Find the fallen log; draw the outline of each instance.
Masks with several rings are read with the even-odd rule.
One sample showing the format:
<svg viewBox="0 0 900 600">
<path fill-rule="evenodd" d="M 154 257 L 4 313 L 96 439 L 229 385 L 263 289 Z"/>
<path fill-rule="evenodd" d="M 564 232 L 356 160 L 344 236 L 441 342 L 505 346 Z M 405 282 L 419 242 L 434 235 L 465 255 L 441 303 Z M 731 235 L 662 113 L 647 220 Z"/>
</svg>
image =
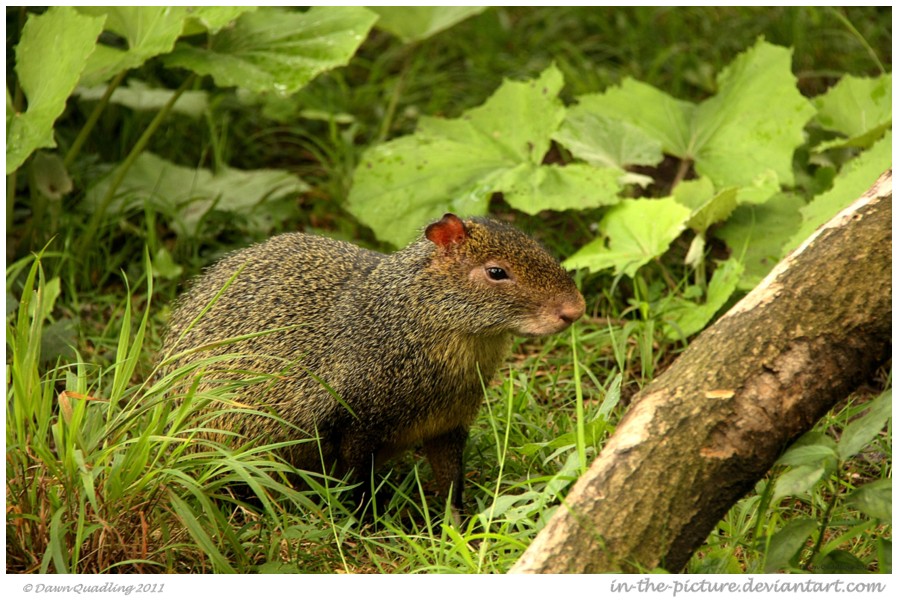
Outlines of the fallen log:
<svg viewBox="0 0 900 600">
<path fill-rule="evenodd" d="M 724 514 L 763 477 L 786 447 L 868 377 L 890 356 L 891 314 L 891 171 L 885 172 L 868 192 L 831 220 L 779 264 L 764 281 L 696 339 L 670 367 L 639 394 L 592 466 L 577 482 L 557 512 L 512 569 L 511 573 L 563 573 L 618 572 L 661 567 L 678 573 Z"/>
</svg>

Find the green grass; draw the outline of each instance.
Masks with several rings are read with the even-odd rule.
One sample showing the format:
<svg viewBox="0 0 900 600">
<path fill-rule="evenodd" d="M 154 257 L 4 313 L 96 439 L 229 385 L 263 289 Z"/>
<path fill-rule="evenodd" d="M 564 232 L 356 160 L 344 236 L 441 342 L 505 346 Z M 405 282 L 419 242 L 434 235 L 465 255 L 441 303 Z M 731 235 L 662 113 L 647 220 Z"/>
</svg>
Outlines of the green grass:
<svg viewBox="0 0 900 600">
<path fill-rule="evenodd" d="M 508 8 L 488 11 L 409 50 L 382 32 L 373 33 L 349 66 L 321 76 L 294 98 L 247 106 L 228 91 L 211 89 L 211 111 L 201 120 L 172 114 L 149 141 L 148 149 L 182 165 L 289 168 L 311 185 L 289 218 L 265 233 L 226 216 L 211 216 L 196 239 L 179 239 L 153 209 L 104 216 L 81 257 L 75 248 L 85 235 L 85 217 L 78 207 L 86 185 L 101 173 L 101 163 L 122 161 L 154 117 L 110 105 L 70 169 L 76 192 L 48 209 L 56 227 L 36 222 L 26 176 L 11 181 L 17 195 L 7 227 L 7 567 L 10 572 L 437 572 L 498 573 L 512 566 L 607 439 L 635 393 L 673 361 L 686 342 L 666 342 L 647 290 L 658 296 L 678 294 L 684 271 L 677 261 L 652 265 L 634 282 L 598 275 L 581 279 L 590 314 L 574 330 L 542 341 L 523 341 L 485 393 L 486 402 L 472 430 L 466 457 L 468 521 L 459 530 L 448 526 L 447 511 L 435 494 L 426 460 L 413 453 L 388 465 L 369 516 L 360 519 L 342 482 L 309 477 L 309 489 L 295 489 L 272 447 L 232 447 L 205 439 L 212 403 L 226 401 L 234 390 L 225 386 L 199 395 L 187 370 L 162 374 L 156 360 L 170 305 L 185 281 L 226 252 L 279 231 L 303 228 L 375 246 L 374 238 L 341 209 L 360 153 L 380 139 L 410 132 L 421 115 L 455 116 L 487 99 L 503 78 L 533 76 L 555 61 L 566 75 L 566 100 L 633 76 L 685 99 L 701 99 L 712 90 L 714 74 L 762 34 L 775 43 L 793 46 L 795 67 L 804 94 L 820 93 L 843 73 L 874 74 L 890 51 L 890 8 L 571 9 Z M 804 496 L 771 501 L 773 481 L 792 467 L 779 466 L 724 517 L 686 568 L 690 572 L 763 572 L 769 564 L 788 571 L 821 569 L 823 557 L 849 553 L 870 572 L 889 571 L 891 527 L 867 517 L 849 500 L 860 485 L 891 478 L 891 425 L 857 456 L 847 461 Z M 516 219 L 562 257 L 593 236 L 594 213 Z M 815 430 L 835 439 L 869 409 L 871 399 L 890 386 L 889 372 L 824 417 Z M 779 564 L 777 532 L 805 517 L 816 520 L 816 531 L 799 551 Z M 87 115 L 73 102 L 56 127 L 61 149 L 70 147 Z M 137 74 L 151 83 L 170 84 L 166 70 L 150 63 Z M 333 121 L 303 118 L 310 109 L 351 116 Z M 154 259 L 163 250 L 182 270 L 166 271 Z M 7 20 L 13 44 L 18 12 L 12 11 Z M 509 213 L 501 201 L 494 211 Z"/>
<path fill-rule="evenodd" d="M 369 516 L 359 519 L 340 481 L 311 479 L 312 489 L 295 490 L 285 478 L 290 469 L 277 460 L 274 447 L 228 446 L 199 437 L 213 415 L 202 408 L 212 401 L 226 401 L 234 383 L 198 396 L 187 368 L 163 376 L 133 377 L 142 352 L 150 311 L 136 312 L 126 301 L 112 368 L 100 369 L 82 362 L 41 371 L 39 359 L 43 319 L 29 316 L 47 314 L 44 274 L 35 260 L 28 271 L 22 298 L 10 327 L 12 399 L 8 404 L 8 566 L 14 572 L 425 572 L 494 573 L 508 570 L 559 504 L 568 489 L 610 435 L 623 411 L 620 373 L 640 385 L 646 347 L 631 321 L 617 326 L 596 318 L 551 340 L 518 345 L 514 362 L 486 392 L 486 405 L 474 427 L 467 454 L 468 506 L 472 517 L 457 531 L 435 494 L 425 460 L 412 454 L 386 469 Z M 766 563 L 766 539 L 794 518 L 810 516 L 826 524 L 824 550 L 844 549 L 872 569 L 884 568 L 879 553 L 890 531 L 850 509 L 842 499 L 852 487 L 890 475 L 890 435 L 884 432 L 867 451 L 802 500 L 792 499 L 761 507 L 766 481 L 731 510 L 688 567 L 689 572 L 762 572 Z M 852 401 L 834 412 L 816 429 L 838 432 L 866 405 Z M 184 402 L 172 402 L 171 390 L 183 390 Z M 234 484 L 253 492 L 235 495 Z M 579 363 L 572 363 L 574 341 Z"/>
</svg>

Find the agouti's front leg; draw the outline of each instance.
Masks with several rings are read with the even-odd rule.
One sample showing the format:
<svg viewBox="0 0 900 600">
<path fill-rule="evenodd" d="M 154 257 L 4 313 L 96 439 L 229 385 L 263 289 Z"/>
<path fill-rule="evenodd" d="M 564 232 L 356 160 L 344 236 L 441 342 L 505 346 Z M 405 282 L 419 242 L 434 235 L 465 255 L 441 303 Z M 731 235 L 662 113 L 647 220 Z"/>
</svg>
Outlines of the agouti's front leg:
<svg viewBox="0 0 900 600">
<path fill-rule="evenodd" d="M 459 427 L 439 436 L 423 442 L 424 450 L 431 465 L 434 476 L 440 491 L 444 498 L 450 498 L 452 507 L 457 511 L 462 511 L 463 505 L 463 483 L 464 479 L 463 466 L 463 452 L 468 436 L 468 429 Z"/>
</svg>

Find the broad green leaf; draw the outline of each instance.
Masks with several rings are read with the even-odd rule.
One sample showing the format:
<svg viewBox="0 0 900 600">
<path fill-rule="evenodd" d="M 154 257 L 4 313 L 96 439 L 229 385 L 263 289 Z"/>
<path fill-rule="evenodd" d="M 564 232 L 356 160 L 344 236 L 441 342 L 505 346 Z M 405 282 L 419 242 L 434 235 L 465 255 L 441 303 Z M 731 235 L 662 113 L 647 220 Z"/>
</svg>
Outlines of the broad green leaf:
<svg viewBox="0 0 900 600">
<path fill-rule="evenodd" d="M 815 519 L 807 518 L 797 518 L 791 520 L 780 530 L 771 537 L 766 553 L 765 572 L 770 573 L 792 566 L 798 554 L 805 544 L 807 540 L 818 528 L 818 524 Z"/>
<path fill-rule="evenodd" d="M 656 166 L 663 158 L 661 143 L 639 128 L 624 121 L 612 119 L 592 112 L 582 105 L 568 109 L 565 120 L 553 138 L 569 149 L 573 155 L 595 166 L 609 167 L 622 169 L 634 165 L 643 165 Z"/>
<path fill-rule="evenodd" d="M 685 228 L 691 211 L 670 197 L 656 200 L 647 199 L 625 200 L 610 209 L 599 223 L 600 237 L 582 248 L 564 262 L 565 269 L 587 268 L 593 272 L 613 267 L 616 273 L 625 273 L 632 278 L 641 266 L 664 253 Z"/>
<path fill-rule="evenodd" d="M 578 115 L 596 115 L 614 121 L 624 121 L 638 128 L 660 143 L 663 151 L 668 154 L 681 157 L 689 156 L 691 152 L 691 123 L 696 107 L 689 102 L 678 100 L 650 85 L 627 77 L 619 86 L 611 88 L 604 93 L 581 95 L 578 99 Z"/>
<path fill-rule="evenodd" d="M 172 227 L 179 235 L 191 237 L 196 235 L 202 218 L 213 209 L 240 216 L 249 221 L 255 229 L 270 230 L 274 224 L 271 220 L 279 218 L 274 203 L 278 199 L 305 191 L 308 186 L 295 176 L 285 171 L 269 169 L 246 171 L 228 168 L 216 173 L 203 169 L 193 169 L 176 165 L 145 151 L 135 162 L 123 181 L 109 210 L 114 211 L 132 210 L 149 204 L 172 219 Z M 93 210 L 102 201 L 110 182 L 108 176 L 89 190 L 85 199 L 86 208 Z"/>
<path fill-rule="evenodd" d="M 242 14 L 232 27 L 222 30 L 213 36 L 209 47 L 193 46 L 182 42 L 164 59 L 167 66 L 187 68 L 201 75 L 211 75 L 217 85 L 221 87 L 235 86 L 257 92 L 272 92 L 288 96 L 297 91 L 322 72 L 347 64 L 365 38 L 377 16 L 366 8 L 346 6 L 311 7 L 306 13 L 265 6 L 253 12 Z"/>
<path fill-rule="evenodd" d="M 97 17 L 106 16 L 105 29 L 113 32 L 122 37 L 128 45 L 126 50 L 100 43 L 91 56 L 81 78 L 81 85 L 87 87 L 95 86 L 107 81 L 122 71 L 138 67 L 152 57 L 170 52 L 181 34 L 188 11 L 187 7 L 169 6 L 152 6 L 132 7 L 126 6 L 88 7 L 78 7 L 79 12 Z"/>
<path fill-rule="evenodd" d="M 779 458 L 775 463 L 780 465 L 801 466 L 825 466 L 830 469 L 837 467 L 837 445 L 834 439 L 825 433 L 818 431 L 809 431 L 798 438 Z"/>
<path fill-rule="evenodd" d="M 347 207 L 350 212 L 373 230 L 380 239 L 399 247 L 408 243 L 425 224 L 447 212 L 456 212 L 466 215 L 480 215 L 486 212 L 489 197 L 495 187 L 496 179 L 517 163 L 497 156 L 490 148 L 467 145 L 422 134 L 399 138 L 365 151 L 354 174 L 354 184 L 350 192 Z"/>
<path fill-rule="evenodd" d="M 715 194 L 715 188 L 711 180 L 707 177 L 701 177 L 697 179 L 681 181 L 673 191 L 673 195 L 676 201 L 685 206 L 691 209 L 693 215 L 707 205 Z"/>
<path fill-rule="evenodd" d="M 682 339 L 701 331 L 727 302 L 737 287 L 743 268 L 741 264 L 735 259 L 730 259 L 721 263 L 716 269 L 711 279 L 707 290 L 706 301 L 700 304 L 681 298 L 673 298 L 663 310 L 664 314 L 663 329 L 667 337 L 674 340 Z"/>
<path fill-rule="evenodd" d="M 695 210 L 690 219 L 688 226 L 695 231 L 700 232 L 704 232 L 712 226 L 718 223 L 725 221 L 733 212 L 737 208 L 739 188 L 731 187 L 719 192 L 707 201 L 699 210 Z"/>
<path fill-rule="evenodd" d="M 789 49 L 772 45 L 760 39 L 755 46 L 740 55 L 717 76 L 718 90 L 716 95 L 698 105 L 692 129 L 694 134 L 696 171 L 709 176 L 719 188 L 729 185 L 751 185 L 756 175 L 770 169 L 776 172 L 781 183 L 791 186 L 794 182 L 792 161 L 794 149 L 805 142 L 804 126 L 816 111 L 796 88 L 796 80 L 791 71 L 791 53 Z"/>
<path fill-rule="evenodd" d="M 725 224 L 715 229 L 714 235 L 725 242 L 731 250 L 733 256 L 739 259 L 744 266 L 743 274 L 739 283 L 739 289 L 746 290 L 752 289 L 765 277 L 784 255 L 783 247 L 786 240 L 790 238 L 799 227 L 801 218 L 799 210 L 804 204 L 802 197 L 790 194 L 778 194 L 765 203 L 757 206 L 739 206 Z"/>
<path fill-rule="evenodd" d="M 599 168 L 583 164 L 571 164 L 566 166 L 552 165 L 537 165 L 526 163 L 507 172 L 497 184 L 497 188 L 504 193 L 504 198 L 510 206 L 523 212 L 534 215 L 543 210 L 562 210 L 575 209 L 579 210 L 618 203 L 619 179 L 621 173 L 616 169 Z"/>
<path fill-rule="evenodd" d="M 42 15 L 29 15 L 22 32 L 21 39 L 16 49 L 16 73 L 21 87 L 28 101 L 25 113 L 13 114 L 7 107 L 6 162 L 6 174 L 12 173 L 26 160 L 35 149 L 56 146 L 53 134 L 54 123 L 65 108 L 67 99 L 73 91 L 102 30 L 104 19 L 79 15 L 73 8 L 60 6 L 50 8 Z"/>
<path fill-rule="evenodd" d="M 347 202 L 347 209 L 362 222 L 371 227 L 378 237 L 399 247 L 410 241 L 424 224 L 448 211 L 471 215 L 484 214 L 491 194 L 509 187 L 514 201 L 526 207 L 536 181 L 557 195 L 568 186 L 579 187 L 558 176 L 560 171 L 537 169 L 549 147 L 551 134 L 557 129 L 565 114 L 557 95 L 563 84 L 561 72 L 552 65 L 536 79 L 523 82 L 505 81 L 486 102 L 455 119 L 422 118 L 417 132 L 368 149 L 363 155 L 354 174 L 354 183 Z M 595 199 L 602 204 L 602 195 Z M 533 184 L 530 189 L 523 181 Z"/>
<path fill-rule="evenodd" d="M 610 118 L 623 120 L 643 130 L 661 143 L 664 153 L 692 161 L 698 174 L 708 176 L 718 188 L 752 186 L 760 174 L 772 170 L 781 184 L 793 184 L 792 158 L 795 148 L 804 142 L 804 125 L 814 113 L 812 106 L 796 89 L 796 81 L 790 70 L 791 54 L 789 49 L 771 45 L 761 40 L 755 46 L 739 56 L 718 75 L 718 94 L 697 105 L 678 100 L 646 84 L 627 79 L 620 86 L 601 93 L 579 97 L 579 106 L 592 113 Z"/>
<path fill-rule="evenodd" d="M 850 423 L 843 431 L 837 446 L 838 452 L 842 460 L 848 460 L 857 454 L 879 435 L 892 414 L 892 390 L 888 390 L 869 403 L 868 412 Z"/>
<path fill-rule="evenodd" d="M 458 119 L 424 117 L 419 121 L 420 132 L 466 144 L 475 144 L 492 148 L 496 156 L 517 161 L 528 161 L 539 165 L 549 149 L 551 136 L 559 127 L 565 115 L 565 111 L 557 96 L 563 85 L 562 73 L 552 64 L 536 79 L 519 82 L 506 80 L 485 103 L 466 112 Z"/>
<path fill-rule="evenodd" d="M 809 495 L 814 486 L 826 475 L 826 467 L 823 463 L 819 465 L 803 465 L 791 468 L 784 473 L 776 480 L 773 493 L 773 500 L 775 501 L 788 496 L 804 497 Z"/>
<path fill-rule="evenodd" d="M 459 22 L 484 11 L 486 7 L 468 6 L 409 6 L 395 7 L 380 6 L 369 8 L 380 16 L 375 26 L 397 36 L 405 43 L 427 39 L 435 34 L 452 26 Z"/>
<path fill-rule="evenodd" d="M 737 206 L 738 200 L 738 188 L 733 187 L 727 188 L 716 193 L 712 183 L 706 176 L 696 180 L 683 181 L 676 188 L 673 193 L 675 200 L 692 210 L 688 226 L 695 231 L 702 234 L 711 226 L 727 219 Z"/>
<path fill-rule="evenodd" d="M 777 464 L 793 466 L 806 465 L 811 465 L 818 466 L 824 461 L 833 461 L 837 459 L 837 453 L 833 443 L 829 444 L 813 444 L 794 446 L 790 448 L 778 459 Z"/>
<path fill-rule="evenodd" d="M 738 188 L 737 195 L 737 200 L 738 204 L 761 204 L 767 201 L 773 196 L 780 191 L 780 185 L 778 180 L 778 176 L 772 169 L 768 169 L 757 174 L 749 184 Z"/>
<path fill-rule="evenodd" d="M 847 501 L 861 511 L 870 517 L 878 519 L 886 523 L 892 523 L 892 479 L 881 479 L 861 486 L 848 497 Z"/>
<path fill-rule="evenodd" d="M 200 33 L 204 31 L 215 33 L 231 23 L 244 13 L 257 10 L 258 7 L 248 6 L 194 6 L 188 8 L 188 20 L 185 25 L 184 35 Z"/>
<path fill-rule="evenodd" d="M 806 240 L 814 231 L 856 200 L 871 187 L 882 173 L 892 166 L 892 135 L 889 130 L 882 139 L 843 166 L 841 170 L 835 178 L 832 188 L 828 191 L 815 197 L 810 203 L 800 209 L 802 221 L 798 230 L 784 246 L 786 252 L 793 250 Z"/>
<path fill-rule="evenodd" d="M 131 78 L 126 86 L 117 87 L 113 92 L 109 101 L 137 111 L 157 111 L 167 104 L 175 92 L 174 90 L 148 87 L 144 82 Z M 173 111 L 196 118 L 201 116 L 206 112 L 208 105 L 208 94 L 204 91 L 184 91 L 172 107 Z M 98 86 L 91 88 L 78 87 L 74 94 L 85 100 L 99 100 L 106 92 L 106 86 Z"/>
<path fill-rule="evenodd" d="M 737 203 L 737 188 L 728 188 L 717 194 L 711 181 L 705 176 L 699 179 L 683 181 L 674 190 L 673 196 L 679 203 L 691 209 L 692 213 L 688 226 L 697 233 L 691 243 L 684 262 L 693 268 L 699 268 L 704 259 L 706 243 L 706 230 L 713 224 L 726 218 L 734 209 Z"/>
<path fill-rule="evenodd" d="M 816 153 L 823 153 L 829 150 L 837 148 L 868 148 L 883 136 L 885 132 L 891 129 L 892 124 L 889 122 L 877 127 L 862 135 L 851 138 L 840 138 L 826 141 L 816 146 L 812 151 Z"/>
<path fill-rule="evenodd" d="M 835 550 L 823 555 L 818 555 L 813 559 L 812 572 L 818 574 L 865 574 L 869 573 L 868 567 L 858 558 L 846 550 Z"/>
<path fill-rule="evenodd" d="M 879 138 L 892 122 L 892 74 L 886 74 L 876 78 L 863 78 L 846 75 L 834 86 L 825 93 L 813 99 L 813 104 L 818 112 L 816 120 L 823 128 L 840 133 L 847 138 L 826 142 L 818 146 L 814 151 L 821 152 L 832 147 L 847 146 L 866 147 Z"/>
</svg>

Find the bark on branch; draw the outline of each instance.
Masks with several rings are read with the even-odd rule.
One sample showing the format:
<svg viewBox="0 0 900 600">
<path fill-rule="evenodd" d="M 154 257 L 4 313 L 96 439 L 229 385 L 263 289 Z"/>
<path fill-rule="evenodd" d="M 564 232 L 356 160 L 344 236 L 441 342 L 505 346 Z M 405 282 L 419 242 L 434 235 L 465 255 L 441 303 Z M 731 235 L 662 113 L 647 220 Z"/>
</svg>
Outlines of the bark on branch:
<svg viewBox="0 0 900 600">
<path fill-rule="evenodd" d="M 516 573 L 609 572 L 660 567 L 679 572 L 718 521 L 765 474 L 786 447 L 857 386 L 890 356 L 891 302 L 891 171 L 887 171 L 866 194 L 830 221 L 778 265 L 768 277 L 729 312 L 697 338 L 670 368 L 641 392 L 588 472 L 578 481 L 558 511 L 511 571 Z"/>
</svg>

